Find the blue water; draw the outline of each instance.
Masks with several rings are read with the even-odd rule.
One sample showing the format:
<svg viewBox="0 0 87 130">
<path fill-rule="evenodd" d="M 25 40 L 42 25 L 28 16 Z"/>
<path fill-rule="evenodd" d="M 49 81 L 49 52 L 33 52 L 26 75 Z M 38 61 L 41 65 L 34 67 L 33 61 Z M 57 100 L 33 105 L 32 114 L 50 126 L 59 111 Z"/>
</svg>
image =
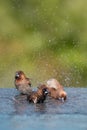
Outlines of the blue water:
<svg viewBox="0 0 87 130">
<path fill-rule="evenodd" d="M 68 97 L 66 101 L 64 103 L 57 100 L 52 99 L 48 98 L 47 99 L 43 104 L 29 104 L 26 100 L 26 96 L 20 96 L 16 89 L 10 88 L 6 89 L 2 88 L 0 90 L 0 130 L 50 130 L 59 130 L 57 129 L 64 130 L 87 130 L 87 88 L 65 88 L 66 92 L 68 93 Z"/>
</svg>

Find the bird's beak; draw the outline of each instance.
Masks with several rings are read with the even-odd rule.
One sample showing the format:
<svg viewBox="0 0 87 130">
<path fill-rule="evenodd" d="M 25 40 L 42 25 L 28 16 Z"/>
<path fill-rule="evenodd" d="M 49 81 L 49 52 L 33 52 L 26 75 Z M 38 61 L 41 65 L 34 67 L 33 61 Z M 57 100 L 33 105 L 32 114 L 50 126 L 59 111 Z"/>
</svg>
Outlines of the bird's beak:
<svg viewBox="0 0 87 130">
<path fill-rule="evenodd" d="M 15 76 L 15 79 L 19 78 L 21 76 L 17 73 Z"/>
<path fill-rule="evenodd" d="M 49 93 L 47 89 L 45 92 L 45 94 L 48 94 Z"/>
</svg>

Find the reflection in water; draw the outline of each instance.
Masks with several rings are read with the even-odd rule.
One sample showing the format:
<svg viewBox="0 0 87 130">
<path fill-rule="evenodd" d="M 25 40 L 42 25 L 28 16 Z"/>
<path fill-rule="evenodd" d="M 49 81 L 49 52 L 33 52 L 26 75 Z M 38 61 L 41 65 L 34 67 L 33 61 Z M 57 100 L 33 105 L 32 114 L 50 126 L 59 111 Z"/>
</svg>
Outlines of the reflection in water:
<svg viewBox="0 0 87 130">
<path fill-rule="evenodd" d="M 53 99 L 49 97 L 47 99 L 44 103 L 36 104 L 27 102 L 27 96 L 25 95 L 18 95 L 13 98 L 15 98 L 14 101 L 15 114 L 17 114 L 21 115 L 22 113 L 22 115 L 26 113 L 26 114 L 31 115 L 31 113 L 39 114 L 54 113 L 55 114 L 56 113 L 60 113 L 60 109 L 61 105 L 65 104 L 66 102 L 67 101 L 63 102 L 58 100 Z"/>
<path fill-rule="evenodd" d="M 42 104 L 35 104 L 34 109 L 35 107 L 35 112 L 42 113 L 42 114 L 46 113 L 46 104 L 44 103 L 40 103 Z"/>
<path fill-rule="evenodd" d="M 33 111 L 37 113 L 37 112 L 40 113 L 44 113 L 46 110 L 46 104 L 45 103 L 37 104 L 29 103 L 27 100 L 27 96 L 25 95 L 18 95 L 14 97 L 14 105 L 16 112 L 16 114 L 23 114 L 27 112 L 28 115 L 31 115 L 29 114 L 33 112 Z"/>
<path fill-rule="evenodd" d="M 66 88 L 66 92 L 68 93 L 68 97 L 66 101 L 64 102 L 59 101 L 48 97 L 46 101 L 45 102 L 40 104 L 36 104 L 30 103 L 26 101 L 26 96 L 22 95 L 17 95 L 17 91 L 16 93 L 15 89 L 1 89 L 0 92 L 0 129 L 15 130 L 27 130 L 31 129 L 34 130 L 39 129 L 37 130 L 43 129 L 41 130 L 46 130 L 51 129 L 49 130 L 57 129 L 66 130 L 64 129 L 71 130 L 86 130 L 87 128 L 87 109 L 86 111 L 87 105 L 87 89 L 85 88 Z M 72 125 L 72 121 L 73 123 L 73 128 Z"/>
<path fill-rule="evenodd" d="M 26 103 L 14 102 L 15 114 L 20 114 L 20 115 L 25 113 L 25 112 L 27 108 L 27 104 Z"/>
</svg>

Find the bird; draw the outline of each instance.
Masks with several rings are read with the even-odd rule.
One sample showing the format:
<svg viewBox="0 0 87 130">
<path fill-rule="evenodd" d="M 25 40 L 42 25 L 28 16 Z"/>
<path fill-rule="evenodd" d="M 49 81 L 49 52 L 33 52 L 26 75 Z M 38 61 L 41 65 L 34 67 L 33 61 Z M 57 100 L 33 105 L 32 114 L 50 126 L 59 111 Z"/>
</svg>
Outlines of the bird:
<svg viewBox="0 0 87 130">
<path fill-rule="evenodd" d="M 60 99 L 63 101 L 65 101 L 67 97 L 67 93 L 65 91 L 63 87 L 56 79 L 52 78 L 53 79 L 49 79 L 46 84 L 49 92 L 49 96 L 53 98 L 61 100 Z"/>
<path fill-rule="evenodd" d="M 16 71 L 15 74 L 15 78 L 14 83 L 17 90 L 22 94 L 26 95 L 32 92 L 31 84 L 30 79 L 31 78 L 26 77 L 25 73 L 23 71 L 19 70 L 20 71 Z"/>
<path fill-rule="evenodd" d="M 35 103 L 43 103 L 46 99 L 48 93 L 47 88 L 45 85 L 40 85 L 42 86 L 39 86 L 37 91 L 33 91 L 30 95 L 27 96 L 27 101 L 37 104 Z"/>
</svg>

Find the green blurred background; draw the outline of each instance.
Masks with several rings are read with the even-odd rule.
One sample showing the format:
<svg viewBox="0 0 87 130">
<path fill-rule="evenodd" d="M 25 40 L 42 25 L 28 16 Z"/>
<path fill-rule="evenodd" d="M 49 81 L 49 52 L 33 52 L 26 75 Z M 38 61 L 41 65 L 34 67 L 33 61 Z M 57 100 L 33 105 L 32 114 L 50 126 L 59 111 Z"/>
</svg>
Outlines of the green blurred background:
<svg viewBox="0 0 87 130">
<path fill-rule="evenodd" d="M 68 86 L 81 87 L 87 87 L 87 50 L 87 0 L 42 0 L 44 1 L 38 0 L 0 0 L 0 87 L 14 87 L 14 75 L 16 70 L 23 70 L 27 76 L 32 79 L 33 86 L 38 86 L 36 85 L 40 83 L 45 81 L 50 78 L 56 78 L 65 86 L 70 87 Z"/>
</svg>

